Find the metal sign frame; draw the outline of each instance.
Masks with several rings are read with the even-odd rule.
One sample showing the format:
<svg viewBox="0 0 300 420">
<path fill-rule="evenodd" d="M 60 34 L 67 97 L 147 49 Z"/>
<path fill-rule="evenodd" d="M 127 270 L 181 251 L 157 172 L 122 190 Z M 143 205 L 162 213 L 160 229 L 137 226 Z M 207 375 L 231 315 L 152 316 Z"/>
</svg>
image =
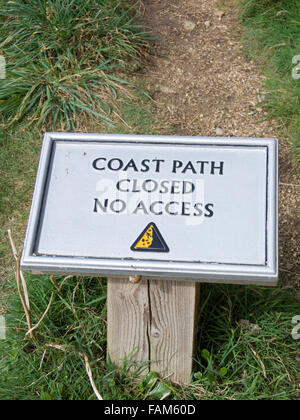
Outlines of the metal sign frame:
<svg viewBox="0 0 300 420">
<path fill-rule="evenodd" d="M 165 136 L 101 134 L 55 133 L 46 133 L 44 139 L 34 193 L 21 262 L 21 269 L 41 273 L 91 275 L 89 274 L 116 276 L 142 275 L 147 277 L 181 279 L 203 282 L 270 285 L 276 285 L 278 277 L 278 139 L 221 138 Z M 52 152 L 54 143 L 67 141 L 77 142 L 114 143 L 120 147 L 124 144 L 144 144 L 156 146 L 160 144 L 193 146 L 197 145 L 224 146 L 261 147 L 266 148 L 267 152 L 266 241 L 266 257 L 265 265 L 232 264 L 191 262 L 168 262 L 166 253 L 166 260 L 140 260 L 138 254 L 136 259 L 73 257 L 37 255 L 34 252 L 44 202 Z"/>
</svg>

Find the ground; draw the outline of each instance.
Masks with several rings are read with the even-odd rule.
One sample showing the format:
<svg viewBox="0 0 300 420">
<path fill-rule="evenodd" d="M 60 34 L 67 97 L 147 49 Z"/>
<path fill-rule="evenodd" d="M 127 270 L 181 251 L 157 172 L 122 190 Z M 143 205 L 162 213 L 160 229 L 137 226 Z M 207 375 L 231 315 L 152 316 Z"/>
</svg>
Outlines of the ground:
<svg viewBox="0 0 300 420">
<path fill-rule="evenodd" d="M 261 104 L 266 94 L 263 89 L 263 81 L 262 70 L 259 64 L 251 60 L 244 54 L 239 35 L 237 9 L 232 6 L 237 0 L 218 1 L 214 0 L 144 0 L 145 23 L 159 40 L 157 56 L 151 59 L 147 66 L 148 72 L 146 78 L 148 86 L 156 105 L 156 113 L 175 127 L 175 133 L 179 135 L 250 137 L 279 137 L 279 166 L 280 170 L 279 193 L 279 212 L 280 270 L 286 284 L 292 284 L 300 289 L 300 190 L 299 173 L 293 160 L 290 143 L 284 135 L 279 123 L 267 119 Z"/>
</svg>

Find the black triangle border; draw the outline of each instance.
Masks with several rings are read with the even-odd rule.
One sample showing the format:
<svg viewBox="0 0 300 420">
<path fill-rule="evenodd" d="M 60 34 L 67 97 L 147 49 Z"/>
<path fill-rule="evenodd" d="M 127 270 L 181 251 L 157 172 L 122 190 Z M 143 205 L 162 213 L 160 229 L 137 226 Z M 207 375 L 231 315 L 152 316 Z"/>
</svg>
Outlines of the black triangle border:
<svg viewBox="0 0 300 420">
<path fill-rule="evenodd" d="M 170 252 L 170 250 L 164 239 L 161 234 L 158 228 L 154 222 L 150 222 L 138 237 L 134 242 L 130 248 L 132 251 L 137 252 L 162 252 L 166 253 Z M 151 225 L 153 226 L 158 237 L 164 249 L 150 249 L 144 248 L 136 249 L 134 248 L 135 246 L 140 240 Z"/>
</svg>

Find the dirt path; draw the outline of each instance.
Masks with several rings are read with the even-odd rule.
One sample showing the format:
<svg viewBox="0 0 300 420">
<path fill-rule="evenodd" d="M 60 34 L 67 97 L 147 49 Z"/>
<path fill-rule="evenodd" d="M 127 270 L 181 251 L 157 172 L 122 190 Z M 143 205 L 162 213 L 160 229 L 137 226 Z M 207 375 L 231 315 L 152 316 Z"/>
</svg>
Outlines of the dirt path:
<svg viewBox="0 0 300 420">
<path fill-rule="evenodd" d="M 244 56 L 237 32 L 238 23 L 236 11 L 233 6 L 235 0 L 224 8 L 220 8 L 220 0 L 143 0 L 145 8 L 145 22 L 160 39 L 159 56 L 154 58 L 149 65 L 147 79 L 150 90 L 157 105 L 157 113 L 174 126 L 178 135 L 232 136 L 251 137 L 279 137 L 280 130 L 276 123 L 264 120 L 264 114 L 260 103 L 264 96 L 261 73 L 258 65 Z M 300 190 L 291 157 L 290 146 L 287 139 L 280 138 L 280 269 L 286 283 L 293 284 L 300 288 L 300 224 L 299 201 Z"/>
</svg>

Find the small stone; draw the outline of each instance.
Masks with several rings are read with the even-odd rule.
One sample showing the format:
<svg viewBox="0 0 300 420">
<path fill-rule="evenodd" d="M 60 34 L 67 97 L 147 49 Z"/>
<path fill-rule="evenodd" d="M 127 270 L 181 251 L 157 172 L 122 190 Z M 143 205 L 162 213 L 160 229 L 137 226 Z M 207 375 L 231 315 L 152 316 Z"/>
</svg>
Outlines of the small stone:
<svg viewBox="0 0 300 420">
<path fill-rule="evenodd" d="M 189 32 L 193 31 L 195 29 L 196 25 L 194 22 L 186 20 L 183 25 L 185 30 Z"/>
<path fill-rule="evenodd" d="M 205 21 L 204 24 L 207 29 L 211 26 L 211 22 L 209 21 Z"/>
<path fill-rule="evenodd" d="M 219 19 L 220 21 L 222 18 L 225 14 L 225 12 L 223 11 L 217 10 L 215 13 L 216 15 Z"/>
<path fill-rule="evenodd" d="M 224 133 L 224 131 L 219 127 L 217 127 L 215 131 L 217 132 L 215 133 L 219 136 L 222 136 Z"/>
<path fill-rule="evenodd" d="M 160 86 L 160 88 L 159 88 L 161 92 L 167 94 L 172 94 L 176 92 L 171 88 L 167 86 Z"/>
</svg>

